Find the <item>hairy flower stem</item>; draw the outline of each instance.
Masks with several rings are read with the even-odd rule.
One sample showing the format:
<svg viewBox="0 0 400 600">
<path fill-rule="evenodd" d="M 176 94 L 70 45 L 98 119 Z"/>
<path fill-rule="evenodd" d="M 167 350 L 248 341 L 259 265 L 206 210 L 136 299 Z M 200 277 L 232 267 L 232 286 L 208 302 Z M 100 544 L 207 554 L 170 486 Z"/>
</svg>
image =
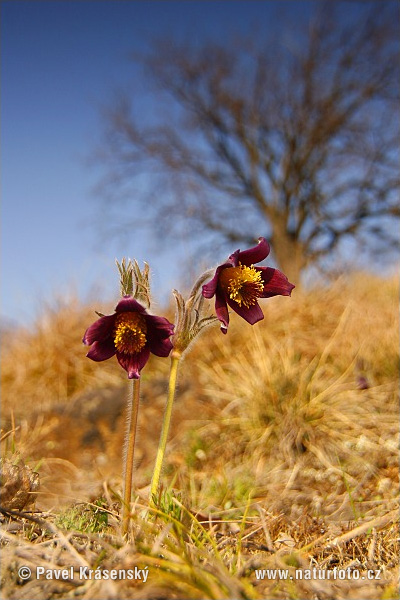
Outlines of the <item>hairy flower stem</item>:
<svg viewBox="0 0 400 600">
<path fill-rule="evenodd" d="M 150 503 L 152 506 L 156 506 L 157 495 L 161 471 L 166 448 L 172 412 L 173 403 L 175 394 L 178 368 L 181 354 L 175 351 L 171 355 L 171 363 L 168 396 L 167 403 L 165 409 L 161 434 L 157 453 L 155 466 L 151 484 L 150 495 Z"/>
<path fill-rule="evenodd" d="M 136 436 L 137 421 L 139 404 L 140 390 L 140 379 L 133 380 L 133 388 L 132 401 L 130 405 L 130 412 L 128 415 L 128 426 L 126 442 L 127 442 L 124 470 L 124 483 L 123 506 L 122 529 L 123 535 L 126 535 L 128 531 L 130 516 L 130 507 L 132 491 L 132 480 L 133 470 L 134 452 Z"/>
</svg>

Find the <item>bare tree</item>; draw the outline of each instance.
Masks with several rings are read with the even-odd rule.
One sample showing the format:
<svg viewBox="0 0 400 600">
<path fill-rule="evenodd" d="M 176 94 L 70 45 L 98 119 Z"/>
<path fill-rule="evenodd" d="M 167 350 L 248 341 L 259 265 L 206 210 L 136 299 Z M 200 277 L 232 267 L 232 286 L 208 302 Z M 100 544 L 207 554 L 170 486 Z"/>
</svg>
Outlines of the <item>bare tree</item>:
<svg viewBox="0 0 400 600">
<path fill-rule="evenodd" d="M 263 47 L 248 40 L 226 46 L 209 43 L 200 48 L 190 44 L 160 43 L 144 59 L 146 72 L 154 84 L 154 105 L 158 113 L 152 122 L 145 124 L 148 116 L 135 113 L 135 98 L 123 97 L 108 113 L 107 147 L 114 185 L 132 183 L 140 173 L 149 173 L 155 186 L 147 206 L 169 232 L 174 232 L 173 226 L 160 217 L 169 217 L 176 225 L 190 222 L 193 230 L 214 232 L 220 239 L 246 245 L 261 233 L 269 235 L 278 265 L 294 282 L 305 267 L 332 253 L 346 236 L 385 248 L 395 245 L 398 239 L 392 221 L 400 216 L 398 162 L 399 121 L 396 102 L 398 98 L 398 7 L 390 2 L 367 3 L 346 20 L 337 6 L 342 3 L 327 3 L 302 34 L 298 31 L 280 41 Z"/>
</svg>

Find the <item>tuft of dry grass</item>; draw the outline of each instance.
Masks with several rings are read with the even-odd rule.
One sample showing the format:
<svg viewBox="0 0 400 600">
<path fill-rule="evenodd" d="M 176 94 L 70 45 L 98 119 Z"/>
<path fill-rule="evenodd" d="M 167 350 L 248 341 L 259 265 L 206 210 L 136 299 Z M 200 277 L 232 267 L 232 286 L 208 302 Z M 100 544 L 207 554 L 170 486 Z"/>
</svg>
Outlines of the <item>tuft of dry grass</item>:
<svg viewBox="0 0 400 600">
<path fill-rule="evenodd" d="M 163 479 L 164 493 L 159 512 L 149 510 L 147 495 L 161 423 L 168 373 L 168 360 L 152 358 L 143 374 L 135 480 L 137 496 L 129 543 L 121 537 L 119 509 L 121 454 L 124 434 L 125 374 L 113 360 L 98 364 L 87 360 L 80 340 L 85 329 L 94 319 L 93 308 L 73 302 L 46 312 L 34 327 L 5 337 L 2 358 L 3 419 L 2 454 L 14 464 L 24 463 L 40 474 L 41 490 L 37 495 L 37 512 L 4 511 L 2 529 L 3 555 L 1 581 L 5 598 L 151 598 L 268 598 L 389 600 L 398 597 L 397 585 L 399 542 L 397 525 L 399 420 L 397 399 L 399 364 L 398 323 L 398 282 L 355 273 L 324 287 L 307 290 L 295 289 L 291 298 L 273 298 L 263 303 L 265 319 L 252 328 L 234 315 L 226 337 L 217 328 L 207 331 L 183 361 Z M 148 582 L 78 580 L 79 566 L 106 569 L 149 568 Z M 73 565 L 74 577 L 67 581 L 19 581 L 17 571 L 21 564 L 54 568 Z M 314 568 L 325 574 L 336 569 L 349 569 L 345 579 L 296 579 L 296 573 Z M 256 569 L 288 569 L 286 579 L 256 577 Z M 368 580 L 367 571 L 380 572 L 380 579 Z"/>
<path fill-rule="evenodd" d="M 68 401 L 77 393 L 94 386 L 111 386 L 120 383 L 117 371 L 107 362 L 101 370 L 97 370 L 92 362 L 84 359 L 81 341 L 85 330 L 97 317 L 94 311 L 96 307 L 83 306 L 75 299 L 71 299 L 67 302 L 56 302 L 54 307 L 47 307 L 32 328 L 5 332 L 3 339 L 2 364 L 1 374 L 4 397 L 3 411 L 7 412 L 12 408 L 20 414 L 31 412 L 33 407 L 40 411 L 45 411 L 57 404 Z"/>
<path fill-rule="evenodd" d="M 397 286 L 396 281 L 382 281 L 360 276 L 350 281 L 339 280 L 331 288 L 305 292 L 301 291 L 285 304 L 277 298 L 267 306 L 265 320 L 249 330 L 244 323 L 235 323 L 230 339 L 215 337 L 206 355 L 198 347 L 196 364 L 204 387 L 203 404 L 211 403 L 215 408 L 215 418 L 206 420 L 196 431 L 194 453 L 201 457 L 197 477 L 204 489 L 203 503 L 223 472 L 226 480 L 232 482 L 242 481 L 246 491 L 268 499 L 271 507 L 300 515 L 306 503 L 317 514 L 355 518 L 386 498 L 393 502 L 397 496 L 398 436 L 399 432 L 397 395 L 398 371 Z M 210 477 L 203 465 L 211 462 L 218 477 Z"/>
</svg>

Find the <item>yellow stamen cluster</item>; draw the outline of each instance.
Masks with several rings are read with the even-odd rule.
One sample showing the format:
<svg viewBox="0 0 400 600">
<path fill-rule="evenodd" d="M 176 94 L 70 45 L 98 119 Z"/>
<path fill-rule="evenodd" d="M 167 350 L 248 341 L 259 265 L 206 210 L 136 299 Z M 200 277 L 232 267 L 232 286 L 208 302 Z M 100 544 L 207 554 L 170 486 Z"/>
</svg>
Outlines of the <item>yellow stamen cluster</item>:
<svg viewBox="0 0 400 600">
<path fill-rule="evenodd" d="M 220 285 L 229 296 L 233 300 L 241 306 L 242 304 L 247 308 L 256 304 L 257 300 L 262 294 L 264 286 L 262 281 L 261 272 L 255 269 L 252 264 L 250 267 L 239 264 L 237 267 L 227 268 L 223 270 L 219 278 Z"/>
<path fill-rule="evenodd" d="M 134 354 L 139 352 L 146 344 L 146 337 L 147 327 L 145 317 L 140 314 L 132 312 L 122 312 L 117 315 L 115 322 L 114 343 L 117 351 L 126 354 Z"/>
</svg>

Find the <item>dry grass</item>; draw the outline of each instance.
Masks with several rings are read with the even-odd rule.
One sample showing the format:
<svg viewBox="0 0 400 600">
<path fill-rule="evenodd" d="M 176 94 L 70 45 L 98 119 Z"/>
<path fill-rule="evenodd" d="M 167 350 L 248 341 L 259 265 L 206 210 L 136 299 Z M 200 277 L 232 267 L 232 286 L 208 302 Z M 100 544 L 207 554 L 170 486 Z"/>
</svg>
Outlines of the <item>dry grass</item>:
<svg viewBox="0 0 400 600">
<path fill-rule="evenodd" d="M 215 329 L 203 336 L 184 360 L 163 481 L 167 489 L 159 515 L 148 511 L 147 494 L 160 427 L 168 372 L 167 360 L 153 358 L 144 372 L 136 473 L 137 504 L 129 544 L 122 541 L 117 499 L 121 489 L 121 448 L 123 443 L 126 384 L 124 373 L 113 360 L 99 365 L 86 359 L 80 342 L 84 329 L 94 320 L 93 309 L 73 303 L 48 311 L 31 331 L 14 332 L 4 339 L 2 362 L 3 418 L 3 454 L 16 463 L 24 462 L 40 473 L 41 491 L 37 496 L 37 513 L 4 516 L 3 535 L 2 585 L 5 598 L 150 598 L 208 598 L 389 599 L 398 597 L 397 583 L 399 544 L 397 522 L 398 470 L 398 281 L 355 275 L 314 291 L 295 290 L 291 299 L 274 298 L 264 303 L 265 320 L 252 328 L 234 316 L 227 337 Z M 16 572 L 22 564 L 59 568 L 65 565 L 123 569 L 148 566 L 148 581 L 78 581 L 76 570 L 72 581 L 30 580 L 22 586 Z M 343 568 L 357 574 L 342 580 L 295 580 L 295 571 L 314 568 L 326 571 Z M 260 569 L 288 569 L 288 579 L 256 579 L 255 570 Z M 369 581 L 366 577 L 368 570 L 380 570 L 380 580 Z"/>
</svg>

